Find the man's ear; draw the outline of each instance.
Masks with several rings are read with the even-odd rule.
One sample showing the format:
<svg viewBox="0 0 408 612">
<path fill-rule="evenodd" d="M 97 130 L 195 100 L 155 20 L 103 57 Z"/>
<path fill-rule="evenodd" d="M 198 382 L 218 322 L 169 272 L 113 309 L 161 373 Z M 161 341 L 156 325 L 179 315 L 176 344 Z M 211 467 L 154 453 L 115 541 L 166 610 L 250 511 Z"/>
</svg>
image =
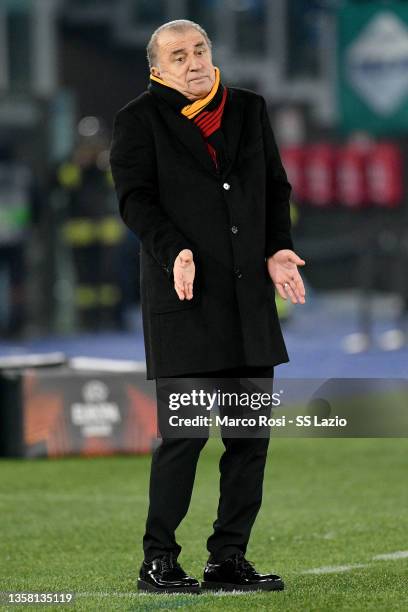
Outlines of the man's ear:
<svg viewBox="0 0 408 612">
<path fill-rule="evenodd" d="M 152 75 L 156 77 L 160 77 L 160 72 L 158 68 L 156 67 L 152 67 L 150 71 Z"/>
</svg>

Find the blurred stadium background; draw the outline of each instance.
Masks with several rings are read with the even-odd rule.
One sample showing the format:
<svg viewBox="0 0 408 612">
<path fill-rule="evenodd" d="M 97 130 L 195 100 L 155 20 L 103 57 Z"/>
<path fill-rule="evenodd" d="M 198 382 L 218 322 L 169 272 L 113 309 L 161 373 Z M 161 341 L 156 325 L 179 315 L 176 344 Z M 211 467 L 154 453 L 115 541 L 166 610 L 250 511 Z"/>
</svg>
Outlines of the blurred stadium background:
<svg viewBox="0 0 408 612">
<path fill-rule="evenodd" d="M 285 376 L 355 375 L 390 376 L 406 375 L 407 351 L 408 258 L 406 165 L 408 120 L 407 78 L 408 46 L 407 3 L 330 0 L 205 0 L 79 0 L 3 0 L 0 5 L 0 226 L 0 354 L 4 356 L 59 348 L 69 354 L 144 359 L 140 320 L 138 286 L 138 243 L 119 220 L 108 163 L 108 152 L 114 112 L 145 89 L 148 78 L 144 49 L 150 33 L 158 24 L 179 17 L 189 17 L 206 27 L 213 41 L 215 62 L 221 67 L 225 83 L 254 89 L 266 97 L 284 163 L 293 187 L 292 204 L 296 250 L 308 261 L 303 272 L 308 285 L 308 303 L 303 309 L 280 303 L 292 364 L 279 368 Z"/>
<path fill-rule="evenodd" d="M 308 262 L 302 273 L 308 288 L 306 306 L 278 303 L 291 362 L 279 367 L 278 376 L 301 378 L 350 377 L 406 378 L 408 370 L 408 192 L 405 171 L 408 153 L 408 1 L 399 0 L 0 0 L 0 369 L 0 446 L 6 455 L 24 454 L 13 439 L 5 453 L 5 423 L 25 437 L 30 456 L 56 455 L 65 449 L 88 455 L 111 452 L 104 436 L 113 430 L 111 445 L 146 453 L 152 430 L 146 410 L 153 412 L 151 394 L 143 385 L 144 352 L 139 303 L 138 241 L 120 221 L 108 161 L 113 114 L 145 89 L 148 81 L 145 46 L 154 27 L 175 18 L 189 18 L 204 25 L 213 41 L 214 59 L 226 84 L 254 89 L 265 97 L 285 167 L 293 187 L 291 204 L 296 252 Z M 401 576 L 388 583 L 378 566 L 351 583 L 332 579 L 323 590 L 316 577 L 293 578 L 303 567 L 365 561 L 373 554 L 402 549 L 405 498 L 406 441 L 363 441 L 276 440 L 269 478 L 276 488 L 270 502 L 278 530 L 274 560 L 283 562 L 298 590 L 295 599 L 282 599 L 282 609 L 340 609 L 339 588 L 343 603 L 362 610 L 368 601 L 378 609 L 406 609 L 398 593 Z M 88 478 L 79 458 L 63 464 L 4 460 L 2 505 L 9 514 L 3 572 L 10 587 L 66 591 L 61 575 L 78 591 L 133 590 L 134 544 L 128 537 L 136 513 L 140 536 L 146 508 L 147 457 L 87 459 L 98 481 Z M 113 406 L 96 424 L 74 419 L 63 426 L 62 402 L 106 403 L 108 394 L 129 407 L 120 440 Z M 201 479 L 193 511 L 197 517 L 216 494 L 216 458 L 213 445 L 202 459 L 202 474 L 213 476 L 211 494 Z M 113 513 L 118 535 L 115 554 L 92 538 L 92 529 L 106 534 Z M 267 567 L 270 542 L 259 531 L 253 543 L 257 556 Z M 34 354 L 62 367 L 32 370 L 25 368 Z M 93 592 L 100 609 L 122 609 L 120 600 L 101 599 Z M 184 534 L 201 547 L 203 534 L 194 532 L 190 518 Z M 95 555 L 110 556 L 103 575 L 93 566 Z M 16 420 L 15 407 L 24 395 L 30 409 Z M 309 476 L 298 489 L 306 457 L 309 453 Z M 269 514 L 263 514 L 262 531 L 270 529 Z M 75 524 L 84 526 L 84 535 L 74 537 Z M 55 555 L 57 545 L 63 546 L 65 557 Z M 82 439 L 71 434 L 77 426 L 83 433 Z M 95 525 L 88 518 L 97 514 L 104 507 Z M 15 385 L 17 370 L 24 389 Z M 345 538 L 356 545 L 347 552 Z M 308 510 L 295 514 L 307 500 Z M 224 608 L 236 605 L 225 597 Z M 136 438 L 138 426 L 146 437 Z M 363 528 L 363 514 L 371 518 Z M 219 609 L 212 600 L 207 609 Z M 387 489 L 387 474 L 394 475 Z"/>
</svg>

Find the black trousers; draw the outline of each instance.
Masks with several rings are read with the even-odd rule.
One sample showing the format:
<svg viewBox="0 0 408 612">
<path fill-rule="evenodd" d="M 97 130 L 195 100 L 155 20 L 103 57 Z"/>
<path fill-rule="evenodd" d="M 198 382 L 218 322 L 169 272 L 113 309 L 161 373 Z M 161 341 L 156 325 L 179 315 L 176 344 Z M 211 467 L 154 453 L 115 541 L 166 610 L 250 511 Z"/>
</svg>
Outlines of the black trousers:
<svg viewBox="0 0 408 612">
<path fill-rule="evenodd" d="M 219 562 L 238 551 L 245 553 L 253 525 L 261 505 L 264 471 L 270 437 L 234 438 L 222 436 L 225 450 L 219 462 L 220 476 L 220 494 L 217 517 L 213 525 L 213 532 L 207 540 L 207 547 L 212 562 Z M 192 494 L 198 458 L 208 438 L 164 438 L 152 456 L 149 492 L 149 507 L 145 533 L 143 539 L 144 559 L 148 562 L 166 552 L 172 552 L 178 557 L 182 547 L 176 542 L 175 532 L 188 510 Z M 272 367 L 245 367 L 219 371 L 185 375 L 177 378 L 246 378 L 255 377 L 272 379 L 274 370 Z"/>
</svg>

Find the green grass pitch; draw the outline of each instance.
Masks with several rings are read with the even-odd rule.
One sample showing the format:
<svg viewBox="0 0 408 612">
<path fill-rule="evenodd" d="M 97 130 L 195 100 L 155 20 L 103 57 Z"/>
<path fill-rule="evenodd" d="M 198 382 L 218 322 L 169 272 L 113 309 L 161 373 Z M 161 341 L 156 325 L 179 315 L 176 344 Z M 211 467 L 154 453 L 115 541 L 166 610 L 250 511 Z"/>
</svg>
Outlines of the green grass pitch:
<svg viewBox="0 0 408 612">
<path fill-rule="evenodd" d="M 247 556 L 260 571 L 275 571 L 285 579 L 286 591 L 273 593 L 187 596 L 137 594 L 135 583 L 142 556 L 141 543 L 147 507 L 147 491 L 150 457 L 125 457 L 23 461 L 3 459 L 0 464 L 0 511 L 1 515 L 0 560 L 1 591 L 50 592 L 76 592 L 75 603 L 68 606 L 33 606 L 49 610 L 151 610 L 234 611 L 283 610 L 287 612 L 345 610 L 404 611 L 408 609 L 408 557 L 374 559 L 375 556 L 408 550 L 408 439 L 284 439 L 272 439 L 265 479 L 263 505 L 254 528 Z M 218 495 L 218 461 L 222 446 L 220 440 L 211 439 L 202 452 L 190 512 L 177 533 L 183 549 L 179 560 L 187 571 L 200 579 L 207 554 L 205 543 L 215 517 Z M 346 566 L 328 573 L 306 573 L 309 569 L 326 567 Z M 16 606 L 2 607 L 15 610 Z"/>
</svg>

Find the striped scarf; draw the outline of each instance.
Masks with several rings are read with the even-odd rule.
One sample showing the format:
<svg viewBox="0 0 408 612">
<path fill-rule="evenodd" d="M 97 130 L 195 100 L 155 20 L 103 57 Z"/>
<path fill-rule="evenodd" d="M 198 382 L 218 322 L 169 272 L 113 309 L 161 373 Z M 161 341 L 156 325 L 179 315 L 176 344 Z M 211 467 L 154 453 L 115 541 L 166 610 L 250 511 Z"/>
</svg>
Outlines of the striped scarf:
<svg viewBox="0 0 408 612">
<path fill-rule="evenodd" d="M 150 88 L 159 93 L 164 94 L 168 102 L 172 103 L 177 106 L 177 110 L 187 118 L 195 123 L 199 129 L 202 135 L 209 153 L 214 163 L 216 169 L 219 171 L 227 164 L 227 159 L 225 141 L 221 129 L 222 118 L 227 98 L 227 88 L 221 84 L 220 73 L 219 69 L 215 66 L 215 81 L 213 87 L 207 96 L 192 103 L 184 104 L 188 99 L 165 81 L 150 74 Z M 178 95 L 166 96 L 166 90 L 169 95 L 169 88 Z"/>
</svg>

